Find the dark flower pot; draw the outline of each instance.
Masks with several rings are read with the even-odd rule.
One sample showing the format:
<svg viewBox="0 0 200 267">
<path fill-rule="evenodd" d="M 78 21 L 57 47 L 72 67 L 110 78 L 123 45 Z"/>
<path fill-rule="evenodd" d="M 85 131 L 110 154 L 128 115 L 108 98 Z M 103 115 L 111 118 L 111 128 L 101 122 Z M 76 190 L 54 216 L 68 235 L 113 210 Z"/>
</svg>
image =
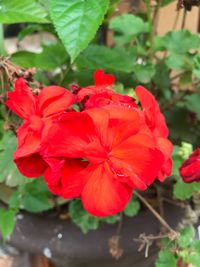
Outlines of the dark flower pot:
<svg viewBox="0 0 200 267">
<path fill-rule="evenodd" d="M 124 218 L 121 231 L 120 246 L 124 251 L 122 256 L 117 260 L 112 257 L 109 252 L 108 241 L 112 236 L 116 234 L 117 225 L 112 225 L 102 224 L 98 230 L 92 231 L 85 235 L 69 220 L 64 221 L 56 218 L 49 214 L 45 215 L 37 215 L 25 213 L 17 217 L 17 223 L 14 232 L 9 241 L 10 244 L 22 251 L 37 254 L 42 254 L 47 256 L 59 267 L 113 267 L 129 267 L 133 266 L 142 267 L 153 267 L 156 256 L 157 250 L 156 246 L 152 246 L 149 251 L 149 258 L 144 258 L 144 252 L 138 252 L 139 244 L 132 240 L 137 237 L 142 233 L 158 235 L 160 228 L 160 224 L 148 210 L 140 212 L 141 213 L 134 218 Z M 165 205 L 165 217 L 166 219 L 172 227 L 176 227 L 178 223 L 184 215 L 184 209 L 169 205 Z"/>
</svg>

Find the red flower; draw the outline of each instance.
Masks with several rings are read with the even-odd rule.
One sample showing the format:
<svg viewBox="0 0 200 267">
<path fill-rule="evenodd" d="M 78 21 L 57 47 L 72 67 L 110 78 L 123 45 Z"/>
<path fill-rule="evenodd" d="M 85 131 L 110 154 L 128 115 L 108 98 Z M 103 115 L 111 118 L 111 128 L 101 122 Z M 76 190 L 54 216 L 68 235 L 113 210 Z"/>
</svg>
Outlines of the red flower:
<svg viewBox="0 0 200 267">
<path fill-rule="evenodd" d="M 73 98 L 72 94 L 65 89 L 61 87 L 55 86 L 50 86 L 45 88 L 40 92 L 38 96 L 34 95 L 26 84 L 22 77 L 15 82 L 14 91 L 8 93 L 8 100 L 6 101 L 6 105 L 24 120 L 23 124 L 18 130 L 17 134 L 18 138 L 18 146 L 14 154 L 14 159 L 19 169 L 23 175 L 30 177 L 37 177 L 42 175 L 47 166 L 45 162 L 42 158 L 40 154 L 41 143 L 43 139 L 45 139 L 49 129 L 52 125 L 53 120 L 62 114 L 73 102 Z"/>
<path fill-rule="evenodd" d="M 81 197 L 85 209 L 90 213 L 97 216 L 106 216 L 114 214 L 124 209 L 132 194 L 134 187 L 143 190 L 154 181 L 161 166 L 164 160 L 162 153 L 155 147 L 155 143 L 151 133 L 146 125 L 141 111 L 123 107 L 113 108 L 109 107 L 104 109 L 101 108 L 91 109 L 81 113 L 66 113 L 59 122 L 54 125 L 51 129 L 48 138 L 49 144 L 46 151 L 44 151 L 45 157 L 83 158 L 87 160 L 87 166 L 83 166 L 77 170 L 77 164 L 72 170 L 68 160 L 64 164 L 61 171 L 53 166 L 52 170 L 45 172 L 45 180 L 52 191 L 52 179 L 54 184 L 62 184 L 63 189 L 59 193 L 66 198 Z"/>
<path fill-rule="evenodd" d="M 184 181 L 184 182 L 188 183 L 195 182 L 200 182 L 200 148 L 199 148 L 197 149 L 196 149 L 182 165 L 179 170 L 180 175 Z"/>
<path fill-rule="evenodd" d="M 170 176 L 172 171 L 172 163 L 171 154 L 173 150 L 173 146 L 171 142 L 167 139 L 169 133 L 168 130 L 164 117 L 160 110 L 158 103 L 152 94 L 142 86 L 138 86 L 135 91 L 142 107 L 142 110 L 145 116 L 146 123 L 153 134 L 155 138 L 157 144 L 157 148 L 162 152 L 165 158 L 165 161 L 160 170 L 158 174 L 158 180 L 163 181 L 165 177 L 165 175 Z"/>
<path fill-rule="evenodd" d="M 114 75 L 109 74 L 105 74 L 103 70 L 97 70 L 94 74 L 94 80 L 95 84 L 94 86 L 90 86 L 83 88 L 80 89 L 77 94 L 77 102 L 81 102 L 84 103 L 84 108 L 86 109 L 99 107 L 103 107 L 108 105 L 117 106 L 137 107 L 136 106 L 134 99 L 131 97 L 119 94 L 112 90 L 110 86 L 114 83 L 115 79 Z"/>
</svg>

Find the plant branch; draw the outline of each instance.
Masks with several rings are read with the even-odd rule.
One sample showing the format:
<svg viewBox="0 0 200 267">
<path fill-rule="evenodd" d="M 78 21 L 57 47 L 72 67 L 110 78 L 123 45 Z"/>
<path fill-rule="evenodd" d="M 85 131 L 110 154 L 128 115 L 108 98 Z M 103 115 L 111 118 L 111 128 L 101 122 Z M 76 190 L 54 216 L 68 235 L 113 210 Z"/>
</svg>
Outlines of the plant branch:
<svg viewBox="0 0 200 267">
<path fill-rule="evenodd" d="M 134 193 L 142 202 L 151 212 L 164 227 L 172 234 L 173 234 L 173 235 L 176 240 L 177 235 L 178 235 L 176 231 L 171 228 L 170 226 L 160 215 L 147 201 L 147 200 L 140 195 L 136 190 Z"/>
</svg>

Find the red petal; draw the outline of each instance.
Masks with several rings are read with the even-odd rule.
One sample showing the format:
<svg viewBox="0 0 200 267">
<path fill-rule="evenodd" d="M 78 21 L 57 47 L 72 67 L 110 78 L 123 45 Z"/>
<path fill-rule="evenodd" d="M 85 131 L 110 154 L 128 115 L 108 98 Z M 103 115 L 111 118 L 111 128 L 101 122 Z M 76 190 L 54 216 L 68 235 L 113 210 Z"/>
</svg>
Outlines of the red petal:
<svg viewBox="0 0 200 267">
<path fill-rule="evenodd" d="M 90 175 L 89 179 L 84 188 L 81 196 L 84 208 L 90 213 L 95 216 L 101 217 L 113 215 L 123 210 L 130 199 L 132 194 L 133 189 L 127 186 L 115 179 L 112 172 L 107 164 L 102 164 L 95 167 L 94 166 L 93 171 Z"/>
<path fill-rule="evenodd" d="M 112 85 L 115 81 L 115 77 L 113 75 L 109 74 L 105 74 L 104 71 L 99 69 L 100 70 L 96 70 L 94 74 L 94 79 L 96 87 L 97 86 L 107 86 Z"/>
<path fill-rule="evenodd" d="M 51 86 L 44 88 L 39 95 L 39 106 L 40 114 L 45 117 L 61 112 L 65 111 L 69 106 L 73 104 L 74 100 L 74 98 L 72 94 L 67 90 L 64 88 L 57 86 Z"/>
<path fill-rule="evenodd" d="M 165 119 L 163 115 L 160 111 L 159 105 L 154 96 L 147 90 L 143 87 L 141 86 L 137 86 L 135 90 L 143 109 L 145 114 L 148 126 L 154 131 L 156 135 L 164 137 L 167 137 L 168 135 L 168 129 L 166 125 Z"/>
<path fill-rule="evenodd" d="M 32 178 L 39 177 L 43 175 L 45 171 L 48 166 L 44 160 L 43 160 L 42 156 L 36 153 L 29 156 L 25 157 L 18 158 L 14 160 L 20 172 L 25 176 Z"/>
<path fill-rule="evenodd" d="M 112 157 L 111 161 L 120 160 L 125 163 L 129 164 L 129 165 L 132 170 L 141 180 L 145 182 L 145 184 L 150 185 L 155 179 L 164 161 L 163 155 L 160 151 L 155 148 L 154 144 L 154 140 L 150 136 L 142 134 L 137 134 L 129 138 L 119 145 L 112 150 Z"/>
<path fill-rule="evenodd" d="M 59 195 L 65 198 L 72 198 L 79 197 L 85 184 L 87 180 L 88 172 L 86 171 L 85 173 L 85 168 L 88 163 L 79 160 L 69 159 L 63 160 L 65 159 L 60 159 L 50 158 L 52 159 L 47 159 L 47 161 L 50 166 L 45 173 L 44 178 L 49 188 L 54 194 Z"/>
<path fill-rule="evenodd" d="M 93 139 L 96 133 L 93 123 L 91 119 L 88 115 L 84 113 L 68 112 L 62 118 L 59 122 L 54 124 L 52 128 L 50 129 L 48 137 L 48 149 L 44 152 L 47 157 L 51 156 L 66 157 L 84 157 L 85 153 L 84 155 L 86 145 L 90 143 Z"/>
<path fill-rule="evenodd" d="M 16 80 L 14 87 L 14 91 L 8 93 L 8 99 L 5 104 L 13 111 L 19 116 L 24 119 L 28 119 L 29 117 L 30 116 L 36 113 L 36 107 L 37 97 L 33 95 L 29 88 L 26 84 L 23 78 L 18 78 L 20 79 Z"/>
</svg>

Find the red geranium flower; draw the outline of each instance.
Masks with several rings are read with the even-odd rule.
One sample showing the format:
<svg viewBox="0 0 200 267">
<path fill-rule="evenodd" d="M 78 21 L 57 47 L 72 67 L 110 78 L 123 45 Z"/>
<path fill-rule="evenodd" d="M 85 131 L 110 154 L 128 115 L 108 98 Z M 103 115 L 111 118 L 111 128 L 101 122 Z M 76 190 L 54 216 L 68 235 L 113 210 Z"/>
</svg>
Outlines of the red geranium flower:
<svg viewBox="0 0 200 267">
<path fill-rule="evenodd" d="M 184 182 L 188 183 L 195 182 L 200 182 L 200 148 L 199 148 L 197 149 L 196 149 L 182 165 L 179 170 L 180 175 L 184 181 Z"/>
<path fill-rule="evenodd" d="M 154 181 L 161 166 L 164 160 L 163 155 L 156 147 L 154 139 L 151 132 L 146 125 L 142 112 L 140 110 L 128 109 L 124 107 L 109 107 L 104 109 L 102 108 L 90 109 L 81 113 L 67 113 L 51 128 L 48 138 L 49 144 L 44 152 L 44 156 L 48 158 L 55 157 L 62 157 L 66 159 L 60 171 L 59 163 L 54 164 L 45 172 L 45 179 L 51 190 L 56 191 L 54 185 L 62 185 L 63 189 L 59 193 L 66 198 L 81 197 L 85 209 L 90 213 L 96 216 L 105 216 L 112 215 L 124 209 L 132 194 L 134 187 L 143 190 Z M 72 170 L 67 158 L 83 158 L 86 162 L 82 169 L 77 169 L 76 162 Z"/>
<path fill-rule="evenodd" d="M 109 74 L 105 74 L 103 70 L 97 70 L 94 74 L 94 81 L 95 85 L 82 88 L 78 91 L 77 96 L 77 102 L 81 102 L 84 103 L 84 108 L 86 109 L 99 107 L 103 107 L 109 105 L 125 106 L 132 107 L 137 107 L 133 98 L 128 96 L 119 94 L 112 90 L 111 87 L 115 81 L 115 77 L 113 75 Z"/>
<path fill-rule="evenodd" d="M 158 180 L 163 181 L 165 177 L 165 175 L 170 176 L 172 171 L 172 162 L 171 155 L 173 150 L 173 146 L 171 142 L 167 139 L 169 132 L 163 115 L 160 110 L 158 103 L 153 95 L 147 90 L 143 87 L 142 86 L 138 86 L 135 90 L 138 98 L 142 107 L 142 111 L 143 111 L 145 117 L 146 123 L 153 134 L 155 138 L 157 144 L 157 148 L 162 152 L 165 158 L 165 161 L 160 170 L 158 174 Z"/>
<path fill-rule="evenodd" d="M 64 88 L 56 86 L 50 86 L 43 89 L 38 96 L 34 95 L 26 84 L 23 78 L 19 78 L 15 83 L 13 92 L 8 92 L 8 100 L 6 101 L 6 105 L 24 120 L 22 126 L 18 130 L 17 134 L 18 140 L 18 146 L 14 154 L 14 159 L 21 173 L 28 177 L 37 177 L 42 175 L 47 166 L 47 165 L 40 155 L 40 149 L 42 140 L 46 137 L 48 131 L 52 124 L 53 120 L 59 116 L 73 103 L 74 99 L 71 93 Z"/>
</svg>

